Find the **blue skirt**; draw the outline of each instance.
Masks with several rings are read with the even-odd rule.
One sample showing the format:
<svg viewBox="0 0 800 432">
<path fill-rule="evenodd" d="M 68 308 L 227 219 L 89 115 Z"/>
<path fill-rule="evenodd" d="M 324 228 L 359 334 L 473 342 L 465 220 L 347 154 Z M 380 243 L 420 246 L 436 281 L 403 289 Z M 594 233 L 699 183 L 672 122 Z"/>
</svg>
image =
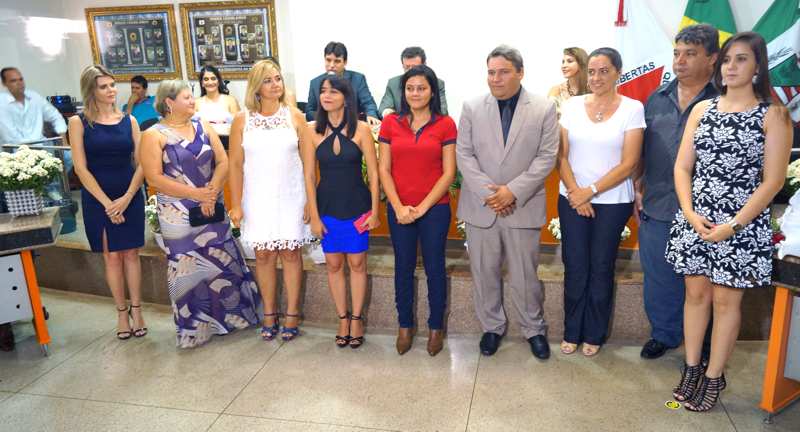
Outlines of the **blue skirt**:
<svg viewBox="0 0 800 432">
<path fill-rule="evenodd" d="M 354 225 L 355 220 L 359 217 L 347 219 L 339 219 L 325 215 L 320 218 L 327 230 L 321 241 L 321 245 L 324 253 L 348 253 L 352 254 L 364 252 L 368 249 L 369 231 L 365 231 L 359 234 Z"/>
</svg>

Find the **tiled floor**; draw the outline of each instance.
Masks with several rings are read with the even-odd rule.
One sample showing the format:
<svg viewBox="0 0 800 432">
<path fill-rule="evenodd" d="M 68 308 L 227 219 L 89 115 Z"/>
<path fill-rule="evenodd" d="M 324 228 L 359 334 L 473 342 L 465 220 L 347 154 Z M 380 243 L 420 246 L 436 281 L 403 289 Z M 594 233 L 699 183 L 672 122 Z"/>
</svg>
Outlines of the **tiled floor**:
<svg viewBox="0 0 800 432">
<path fill-rule="evenodd" d="M 529 430 L 542 431 L 800 431 L 800 403 L 790 407 L 769 426 L 762 425 L 763 413 L 758 409 L 766 343 L 739 342 L 727 373 L 730 384 L 717 408 L 703 415 L 664 407 L 677 378 L 682 353 L 674 351 L 659 361 L 640 360 L 637 346 L 607 345 L 595 359 L 556 354 L 547 362 L 535 361 L 524 342 L 508 338 L 494 357 L 481 357 L 477 351 L 477 337 L 449 337 L 445 351 L 433 359 L 424 352 L 425 339 L 417 339 L 414 350 L 402 357 L 395 355 L 393 335 L 368 333 L 368 342 L 360 351 L 334 348 L 332 329 L 304 327 L 304 335 L 292 343 L 261 342 L 252 329 L 220 338 L 197 350 L 179 351 L 173 346 L 174 328 L 168 307 L 145 306 L 150 334 L 145 338 L 120 342 L 114 338 L 114 310 L 110 299 L 46 290 L 43 299 L 51 317 L 48 322 L 53 338 L 50 357 L 42 357 L 30 324 L 17 323 L 18 350 L 0 354 L 0 431 L 360 431 L 364 430 L 483 431 Z"/>
</svg>

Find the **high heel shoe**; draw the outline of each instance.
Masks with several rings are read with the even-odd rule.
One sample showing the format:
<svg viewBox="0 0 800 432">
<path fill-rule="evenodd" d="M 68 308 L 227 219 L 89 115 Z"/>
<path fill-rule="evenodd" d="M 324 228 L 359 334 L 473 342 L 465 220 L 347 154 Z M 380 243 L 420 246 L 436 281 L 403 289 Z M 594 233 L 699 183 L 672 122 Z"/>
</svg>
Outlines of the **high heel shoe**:
<svg viewBox="0 0 800 432">
<path fill-rule="evenodd" d="M 138 338 L 143 337 L 147 335 L 148 331 L 147 327 L 143 327 L 141 328 L 133 329 L 133 333 L 132 331 L 133 336 L 137 337 Z M 131 304 L 128 310 L 130 318 L 133 320 L 132 312 L 133 308 L 141 308 L 141 305 L 135 305 Z M 141 310 L 140 313 L 141 315 Z"/>
<path fill-rule="evenodd" d="M 428 341 L 427 346 L 427 351 L 430 356 L 435 356 L 443 349 L 444 329 L 430 329 Z"/>
<path fill-rule="evenodd" d="M 300 335 L 297 323 L 294 327 L 289 327 L 284 325 L 281 330 L 281 336 L 282 340 L 287 342 L 294 339 Z M 291 314 L 287 312 L 283 315 L 286 317 L 299 318 L 299 314 Z"/>
<path fill-rule="evenodd" d="M 350 336 L 349 346 L 353 349 L 357 349 L 361 347 L 365 341 L 363 325 L 363 321 L 362 324 L 362 335 L 357 337 Z M 362 317 L 363 316 L 357 315 L 351 315 L 350 317 L 351 321 L 362 321 Z"/>
<path fill-rule="evenodd" d="M 348 328 L 347 335 L 342 336 L 338 335 L 335 336 L 335 343 L 338 348 L 343 348 L 349 345 L 350 339 L 350 314 L 351 313 L 347 312 L 343 315 L 338 317 L 339 320 L 348 320 Z"/>
<path fill-rule="evenodd" d="M 264 319 L 263 324 L 261 330 L 261 336 L 264 341 L 271 341 L 276 337 L 279 332 L 279 313 L 274 312 L 272 313 L 264 313 Z M 267 321 L 266 321 L 268 317 L 274 317 L 273 320 L 274 320 L 272 325 L 267 325 Z"/>
<path fill-rule="evenodd" d="M 679 384 L 673 390 L 673 396 L 676 401 L 683 402 L 692 399 L 696 391 L 701 376 L 703 376 L 704 372 L 702 365 L 689 366 L 688 364 L 684 364 Z"/>
<path fill-rule="evenodd" d="M 116 335 L 119 340 L 126 340 L 131 338 L 132 334 L 131 330 L 126 330 L 122 331 L 117 331 Z M 127 315 L 129 308 L 127 307 L 120 308 L 116 308 L 119 316 L 120 313 Z M 126 322 L 128 317 L 126 315 Z"/>
<path fill-rule="evenodd" d="M 695 412 L 703 412 L 711 410 L 716 404 L 719 398 L 721 391 L 727 386 L 723 375 L 713 379 L 703 375 L 702 380 L 699 385 L 696 392 L 691 400 L 687 401 L 684 406 L 687 410 Z"/>
</svg>

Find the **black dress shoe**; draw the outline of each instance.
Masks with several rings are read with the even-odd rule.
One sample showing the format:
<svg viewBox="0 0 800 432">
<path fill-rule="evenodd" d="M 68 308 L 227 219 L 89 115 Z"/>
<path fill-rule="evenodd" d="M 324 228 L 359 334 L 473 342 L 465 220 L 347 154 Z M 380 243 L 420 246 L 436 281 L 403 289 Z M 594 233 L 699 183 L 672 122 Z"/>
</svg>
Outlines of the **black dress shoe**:
<svg viewBox="0 0 800 432">
<path fill-rule="evenodd" d="M 488 356 L 495 354 L 500 344 L 502 336 L 495 333 L 487 332 L 483 334 L 480 343 L 480 350 L 483 355 Z"/>
<path fill-rule="evenodd" d="M 0 324 L 0 351 L 11 351 L 14 349 L 15 345 L 14 337 L 12 327 L 10 322 L 5 324 Z"/>
<path fill-rule="evenodd" d="M 550 356 L 550 350 L 549 345 L 545 336 L 543 335 L 538 335 L 527 339 L 530 346 L 532 352 L 535 357 L 542 360 L 547 360 Z"/>
<path fill-rule="evenodd" d="M 674 348 L 675 347 L 670 347 L 654 339 L 650 339 L 643 347 L 640 354 L 641 357 L 647 359 L 655 359 L 659 358 L 665 354 L 667 350 Z"/>
</svg>

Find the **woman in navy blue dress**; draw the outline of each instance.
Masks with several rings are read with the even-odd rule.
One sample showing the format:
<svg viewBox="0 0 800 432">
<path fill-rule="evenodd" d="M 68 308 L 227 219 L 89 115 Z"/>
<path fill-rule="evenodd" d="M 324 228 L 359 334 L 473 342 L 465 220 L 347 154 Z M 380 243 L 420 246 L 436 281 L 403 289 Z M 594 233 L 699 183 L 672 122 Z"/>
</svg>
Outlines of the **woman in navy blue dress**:
<svg viewBox="0 0 800 432">
<path fill-rule="evenodd" d="M 104 66 L 94 65 L 84 69 L 81 75 L 81 91 L 84 103 L 84 113 L 69 119 L 69 135 L 75 170 L 82 183 L 81 202 L 86 235 L 93 252 L 103 252 L 106 278 L 118 311 L 118 339 L 146 336 L 147 332 L 141 312 L 141 269 L 138 250 L 144 243 L 144 202 L 141 192 L 143 173 L 138 162 L 138 147 L 140 132 L 136 119 L 121 112 L 115 105 L 117 92 L 114 78 Z M 128 308 L 125 292 L 126 281 L 132 302 Z"/>
</svg>

